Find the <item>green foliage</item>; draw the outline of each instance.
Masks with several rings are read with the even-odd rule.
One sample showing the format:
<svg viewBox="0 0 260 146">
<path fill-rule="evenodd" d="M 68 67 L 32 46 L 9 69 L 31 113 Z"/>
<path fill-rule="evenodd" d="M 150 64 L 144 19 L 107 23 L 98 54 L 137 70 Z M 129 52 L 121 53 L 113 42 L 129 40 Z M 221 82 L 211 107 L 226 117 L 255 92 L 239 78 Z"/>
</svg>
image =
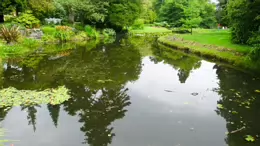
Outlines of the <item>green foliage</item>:
<svg viewBox="0 0 260 146">
<path fill-rule="evenodd" d="M 42 27 L 41 28 L 42 32 L 43 30 L 44 35 L 53 35 L 56 30 L 56 28 L 49 26 L 44 26 Z"/>
<path fill-rule="evenodd" d="M 90 25 L 86 25 L 85 27 L 85 31 L 88 37 L 91 38 L 98 38 L 98 32 L 94 29 L 96 28 L 91 27 Z"/>
<path fill-rule="evenodd" d="M 40 25 L 40 20 L 35 17 L 32 13 L 32 11 L 27 11 L 24 13 L 16 19 L 15 18 L 15 22 L 16 22 L 26 27 L 27 28 L 38 28 Z"/>
<path fill-rule="evenodd" d="M 21 43 L 22 46 L 32 49 L 35 49 L 39 47 L 40 46 L 40 42 L 37 40 L 29 38 L 24 38 Z"/>
<path fill-rule="evenodd" d="M 20 106 L 23 105 L 27 106 L 28 105 L 50 104 L 55 105 L 62 103 L 70 98 L 69 94 L 68 94 L 69 92 L 70 91 L 63 86 L 61 87 L 56 88 L 58 89 L 49 89 L 42 91 L 19 90 L 12 88 L 12 87 L 0 90 L 0 98 L 2 102 L 0 103 L 0 107 Z"/>
<path fill-rule="evenodd" d="M 55 31 L 54 36 L 56 38 L 61 42 L 66 42 L 70 40 L 72 36 L 72 32 L 66 31 Z"/>
<path fill-rule="evenodd" d="M 155 0 L 155 4 L 154 4 L 158 12 L 158 20 L 161 21 L 165 21 L 169 23 L 173 27 L 188 27 L 190 28 L 195 27 L 211 28 L 216 26 L 216 22 L 215 13 L 216 12 L 214 3 L 213 5 L 210 0 L 168 0 L 159 2 L 159 0 Z"/>
<path fill-rule="evenodd" d="M 107 29 L 104 29 L 102 33 L 106 36 L 115 36 L 116 34 L 115 30 L 114 30 L 110 28 L 105 28 Z"/>
<path fill-rule="evenodd" d="M 17 26 L 10 26 L 12 27 L 8 26 L 10 27 L 3 25 L 1 26 L 0 27 L 0 37 L 2 37 L 8 44 L 12 42 L 17 42 L 19 38 L 20 34 L 19 27 Z"/>
<path fill-rule="evenodd" d="M 28 7 L 29 7 L 31 11 L 32 9 L 33 14 L 36 18 L 40 20 L 44 20 L 44 18 L 48 18 L 55 10 L 54 0 L 29 0 L 28 3 Z"/>
<path fill-rule="evenodd" d="M 85 30 L 84 25 L 83 25 L 80 23 L 75 23 L 74 26 L 75 29 L 79 31 L 84 31 Z"/>
<path fill-rule="evenodd" d="M 115 1 L 111 0 L 111 2 L 110 4 L 108 18 L 110 25 L 115 26 L 121 29 L 121 30 L 125 27 L 130 27 L 138 17 L 140 15 L 141 9 L 141 1 L 139 0 L 133 0 L 131 1 L 127 0 Z"/>
<path fill-rule="evenodd" d="M 254 37 L 254 33 L 259 32 L 260 21 L 260 14 L 259 16 L 260 10 L 259 8 L 260 2 L 259 0 L 252 1 L 244 0 L 230 0 L 227 5 L 227 10 L 228 14 L 227 16 L 229 20 L 230 24 L 232 28 L 232 41 L 236 43 L 246 44 L 251 37 Z"/>
<path fill-rule="evenodd" d="M 132 24 L 132 29 L 144 29 L 144 20 L 142 19 L 136 19 L 133 25 Z"/>
<path fill-rule="evenodd" d="M 256 62 L 260 61 L 260 45 L 259 44 L 257 45 L 250 51 L 249 56 L 252 61 Z"/>
<path fill-rule="evenodd" d="M 54 34 L 55 39 L 56 38 L 61 42 L 66 42 L 70 40 L 75 33 L 73 32 L 71 27 L 65 26 L 58 26 L 57 25 L 56 30 Z"/>
</svg>

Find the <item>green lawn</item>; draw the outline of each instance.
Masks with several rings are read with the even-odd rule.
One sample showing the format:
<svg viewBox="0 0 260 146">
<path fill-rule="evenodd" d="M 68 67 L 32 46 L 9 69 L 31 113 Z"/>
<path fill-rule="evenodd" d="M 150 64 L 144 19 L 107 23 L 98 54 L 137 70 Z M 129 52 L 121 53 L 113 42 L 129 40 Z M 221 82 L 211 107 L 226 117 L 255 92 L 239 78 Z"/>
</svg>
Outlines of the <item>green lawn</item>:
<svg viewBox="0 0 260 146">
<path fill-rule="evenodd" d="M 167 32 L 171 32 L 171 30 L 163 27 L 155 27 L 145 26 L 144 29 L 134 30 L 130 30 L 130 32 L 135 33 L 160 33 Z"/>
<path fill-rule="evenodd" d="M 231 41 L 230 37 L 231 35 L 229 30 L 223 30 L 211 29 L 213 30 L 207 29 L 194 29 L 193 34 L 185 34 L 180 36 L 186 40 L 188 40 L 198 42 L 202 44 L 214 45 L 236 50 L 236 51 L 244 53 L 248 53 L 251 49 L 251 47 L 250 46 L 234 44 Z"/>
</svg>

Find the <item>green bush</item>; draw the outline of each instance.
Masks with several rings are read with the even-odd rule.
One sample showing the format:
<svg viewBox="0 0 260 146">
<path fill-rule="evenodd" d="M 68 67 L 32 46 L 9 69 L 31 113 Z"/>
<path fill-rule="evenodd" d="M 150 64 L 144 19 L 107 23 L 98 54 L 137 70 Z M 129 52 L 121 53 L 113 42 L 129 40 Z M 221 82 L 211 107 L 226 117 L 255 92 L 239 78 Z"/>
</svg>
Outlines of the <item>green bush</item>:
<svg viewBox="0 0 260 146">
<path fill-rule="evenodd" d="M 45 35 L 42 37 L 42 41 L 45 42 L 56 42 L 57 40 L 55 36 L 53 35 L 47 35 L 49 34 Z M 56 32 L 55 30 L 54 34 Z"/>
<path fill-rule="evenodd" d="M 24 13 L 16 19 L 15 18 L 15 22 L 16 22 L 26 27 L 27 28 L 38 28 L 40 25 L 40 20 L 35 17 L 32 13 L 32 11 L 27 11 Z"/>
<path fill-rule="evenodd" d="M 135 20 L 135 21 L 133 25 L 132 24 L 132 29 L 144 29 L 144 20 L 142 19 L 139 19 Z"/>
<path fill-rule="evenodd" d="M 84 26 L 80 23 L 75 23 L 74 26 L 75 29 L 79 31 L 84 31 Z"/>
<path fill-rule="evenodd" d="M 72 33 L 67 31 L 56 31 L 54 35 L 55 39 L 56 38 L 61 42 L 66 42 L 70 40 L 72 36 Z"/>
<path fill-rule="evenodd" d="M 93 38 L 97 38 L 99 34 L 98 33 L 95 29 L 96 28 L 91 27 L 90 25 L 86 25 L 85 27 L 85 31 L 88 37 Z"/>
<path fill-rule="evenodd" d="M 48 26 L 45 26 L 40 29 L 43 31 L 44 35 L 53 35 L 56 30 L 56 28 Z"/>
<path fill-rule="evenodd" d="M 250 59 L 255 62 L 256 62 L 260 61 L 260 44 L 257 44 L 249 54 Z"/>
<path fill-rule="evenodd" d="M 254 33 L 249 39 L 247 42 L 247 44 L 251 45 L 255 45 L 260 44 L 260 33 Z"/>
<path fill-rule="evenodd" d="M 104 34 L 102 35 L 109 36 L 115 36 L 116 34 L 115 30 L 114 30 L 110 28 L 105 28 L 107 29 L 104 29 L 102 33 Z"/>
<path fill-rule="evenodd" d="M 38 41 L 34 39 L 29 38 L 25 38 L 24 40 L 23 38 L 22 44 L 24 47 L 31 48 L 35 49 L 35 48 L 39 47 L 40 44 L 39 41 Z"/>
</svg>

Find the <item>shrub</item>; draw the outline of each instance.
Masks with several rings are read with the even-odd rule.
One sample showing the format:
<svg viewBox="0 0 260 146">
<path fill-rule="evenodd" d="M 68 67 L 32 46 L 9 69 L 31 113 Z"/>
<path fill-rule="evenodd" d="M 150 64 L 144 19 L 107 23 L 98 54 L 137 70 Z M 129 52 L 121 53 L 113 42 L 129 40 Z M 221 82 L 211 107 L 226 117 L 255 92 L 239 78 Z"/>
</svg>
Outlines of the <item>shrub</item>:
<svg viewBox="0 0 260 146">
<path fill-rule="evenodd" d="M 107 29 L 104 29 L 102 33 L 104 34 L 102 35 L 109 36 L 115 36 L 116 34 L 115 30 L 109 28 L 105 28 Z"/>
<path fill-rule="evenodd" d="M 249 56 L 252 61 L 256 62 L 260 61 L 260 44 L 256 45 L 255 46 L 253 49 L 253 50 L 250 51 Z"/>
<path fill-rule="evenodd" d="M 135 20 L 135 21 L 133 25 L 132 24 L 132 29 L 144 29 L 144 20 L 142 19 L 139 19 Z"/>
<path fill-rule="evenodd" d="M 24 40 L 23 38 L 22 44 L 24 47 L 31 48 L 35 48 L 39 47 L 40 44 L 37 40 L 29 38 L 25 38 Z"/>
<path fill-rule="evenodd" d="M 59 39 L 60 42 L 66 42 L 70 40 L 74 33 L 72 30 L 72 28 L 68 26 L 57 26 L 56 28 L 55 35 L 54 33 L 55 38 Z"/>
<path fill-rule="evenodd" d="M 4 37 L 3 38 L 8 44 L 12 42 L 17 42 L 19 38 L 20 35 L 19 26 L 16 26 L 8 27 L 4 25 L 0 28 L 0 36 Z"/>
<path fill-rule="evenodd" d="M 48 26 L 45 26 L 40 29 L 43 31 L 44 35 L 53 35 L 56 30 L 56 28 Z"/>
<path fill-rule="evenodd" d="M 97 32 L 95 29 L 96 28 L 91 27 L 90 25 L 86 25 L 85 27 L 85 31 L 88 37 L 93 38 L 97 38 L 99 34 Z"/>
<path fill-rule="evenodd" d="M 27 28 L 38 28 L 40 25 L 40 20 L 35 17 L 32 13 L 32 11 L 27 11 L 24 13 L 15 20 L 15 22 L 16 22 L 26 27 Z"/>
<path fill-rule="evenodd" d="M 252 38 L 251 36 L 247 42 L 247 44 L 251 45 L 255 45 L 260 44 L 260 33 L 254 33 L 252 36 Z"/>
<path fill-rule="evenodd" d="M 45 35 L 42 37 L 42 41 L 45 42 L 56 42 L 57 40 L 55 36 L 53 35 L 47 35 L 49 34 Z M 56 30 L 55 32 L 52 34 L 55 34 Z"/>
<path fill-rule="evenodd" d="M 79 31 L 84 31 L 84 26 L 80 23 L 75 23 L 74 26 L 75 29 Z"/>
</svg>

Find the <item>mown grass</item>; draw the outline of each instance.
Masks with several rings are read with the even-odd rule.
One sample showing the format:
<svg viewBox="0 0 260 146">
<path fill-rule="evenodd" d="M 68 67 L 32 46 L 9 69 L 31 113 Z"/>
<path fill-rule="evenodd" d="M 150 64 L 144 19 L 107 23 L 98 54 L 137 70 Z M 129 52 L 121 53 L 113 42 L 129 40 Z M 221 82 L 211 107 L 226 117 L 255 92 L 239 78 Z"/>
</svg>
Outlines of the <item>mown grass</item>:
<svg viewBox="0 0 260 146">
<path fill-rule="evenodd" d="M 233 65 L 237 67 L 240 67 L 244 69 L 248 69 L 253 70 L 259 73 L 259 69 L 260 67 L 252 62 L 251 61 L 247 55 L 248 54 L 243 54 L 245 51 L 243 53 L 234 51 L 233 51 L 214 49 L 214 46 L 210 48 L 206 48 L 210 45 L 205 45 L 205 46 L 199 43 L 195 43 L 188 41 L 183 40 L 175 37 L 173 36 L 163 36 L 158 39 L 159 43 L 172 48 L 180 50 L 187 53 L 191 53 L 204 58 L 215 61 L 227 63 Z"/>
<path fill-rule="evenodd" d="M 250 46 L 244 45 L 240 45 L 232 43 L 231 39 L 231 35 L 229 30 L 225 30 L 219 29 L 221 30 L 215 29 L 194 29 L 193 34 L 184 34 L 180 36 L 183 38 L 183 39 L 193 41 L 198 42 L 202 44 L 214 45 L 223 47 L 235 50 L 235 51 L 243 53 L 248 53 L 250 52 L 252 48 Z"/>
<path fill-rule="evenodd" d="M 132 30 L 129 31 L 132 33 L 164 33 L 171 32 L 171 30 L 163 27 L 156 27 L 146 26 L 142 29 Z"/>
</svg>

